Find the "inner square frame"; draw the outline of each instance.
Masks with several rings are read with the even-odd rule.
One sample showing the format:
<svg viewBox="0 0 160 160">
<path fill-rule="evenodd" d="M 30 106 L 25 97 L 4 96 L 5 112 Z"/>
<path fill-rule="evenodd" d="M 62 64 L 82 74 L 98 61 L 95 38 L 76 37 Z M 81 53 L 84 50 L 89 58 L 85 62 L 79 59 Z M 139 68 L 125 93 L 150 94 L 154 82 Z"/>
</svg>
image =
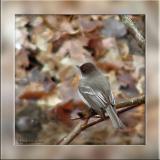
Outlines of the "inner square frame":
<svg viewBox="0 0 160 160">
<path fill-rule="evenodd" d="M 25 157 L 20 153 L 18 157 L 13 153 L 19 150 L 22 150 L 24 146 L 15 146 L 14 143 L 14 118 L 15 100 L 14 102 L 15 93 L 14 82 L 15 84 L 14 77 L 15 73 L 14 68 L 15 53 L 14 34 L 15 30 L 14 26 L 15 22 L 15 14 L 38 14 L 36 15 L 44 14 L 63 14 L 61 15 L 70 14 L 128 14 L 145 14 L 146 32 L 145 30 L 146 36 L 145 35 L 146 43 L 146 48 L 145 52 L 146 62 L 146 79 L 145 77 L 146 83 L 146 100 L 145 104 L 146 110 L 145 108 L 146 114 L 146 136 L 145 134 L 146 141 L 146 145 L 130 145 L 132 146 L 124 145 L 113 146 L 108 145 L 102 146 L 88 146 L 91 148 L 95 147 L 98 149 L 102 148 L 109 149 L 113 151 L 118 149 L 122 151 L 127 149 L 129 150 L 133 150 L 133 152 L 140 150 L 144 151 L 147 154 L 142 156 L 147 157 L 151 157 L 149 158 L 157 157 L 157 155 L 150 155 L 150 151 L 153 146 L 158 146 L 158 141 L 152 141 L 153 136 L 150 129 L 149 121 L 150 117 L 146 109 L 152 104 L 148 101 L 154 97 L 150 93 L 148 85 L 154 84 L 149 82 L 149 74 L 155 69 L 159 69 L 154 65 L 158 64 L 158 58 L 152 56 L 149 52 L 151 52 L 152 44 L 150 41 L 147 28 L 148 24 L 150 23 L 152 18 L 146 10 L 139 9 L 135 10 L 133 6 L 135 2 L 136 3 L 142 3 L 135 1 L 129 2 L 132 7 L 125 11 L 125 5 L 118 5 L 114 3 L 110 5 L 115 8 L 114 12 L 109 10 L 109 8 L 102 7 L 101 9 L 92 8 L 92 2 L 85 2 L 85 5 L 90 5 L 90 10 L 83 9 L 83 13 L 81 9 L 75 9 L 71 6 L 67 6 L 63 11 L 57 10 L 58 5 L 60 9 L 61 2 L 33 2 L 32 6 L 29 2 L 24 2 L 26 10 L 19 10 L 21 7 L 20 2 L 7 2 L 3 2 L 2 19 L 3 23 L 11 26 L 12 31 L 8 31 L 11 33 L 9 42 L 7 50 L 10 52 L 10 56 L 13 60 L 11 65 L 12 67 L 12 71 L 10 75 L 6 75 L 3 65 L 4 61 L 3 60 L 3 54 L 2 57 L 2 83 L 7 79 L 8 82 L 12 83 L 12 88 L 6 91 L 2 84 L 2 103 L 1 102 L 2 110 L 2 146 L 6 146 L 2 150 L 2 157 L 6 150 L 8 146 L 12 151 L 8 158 L 14 157 L 19 158 Z M 49 149 L 50 150 L 54 150 L 58 152 L 67 148 L 64 146 L 58 146 L 58 147 L 51 145 L 37 145 L 32 147 L 34 147 L 45 150 Z M 47 13 L 39 10 L 35 10 L 29 11 L 29 7 L 41 8 L 45 3 L 50 3 L 52 7 L 48 9 Z M 82 146 L 78 146 L 72 145 L 74 146 L 66 146 L 72 149 L 74 153 L 74 149 L 84 151 L 82 150 L 86 145 Z M 4 101 L 3 92 L 8 92 L 8 102 Z M 4 121 L 6 117 L 10 122 L 6 128 Z M 156 124 L 157 127 L 154 136 L 158 137 L 158 124 Z M 9 28 L 2 26 L 2 31 L 7 32 Z M 29 151 L 31 146 L 26 145 L 24 149 Z M 2 54 L 3 52 L 3 46 L 6 45 L 2 38 Z M 8 114 L 5 109 L 5 107 L 10 107 Z M 158 109 L 156 106 L 155 110 L 155 114 L 158 115 Z M 158 121 L 158 116 L 155 116 L 155 123 L 159 122 Z M 158 96 L 158 92 L 155 87 L 154 93 Z M 6 137 L 4 133 L 9 132 L 10 136 Z M 158 46 L 157 46 L 154 51 L 158 53 Z M 50 157 L 48 155 L 43 155 L 42 158 Z M 119 157 L 115 155 L 115 157 L 120 158 L 125 158 L 123 157 Z M 35 157 L 39 158 L 38 153 Z M 152 62 L 153 58 L 156 63 Z M 158 102 L 156 101 L 156 105 L 158 106 Z M 95 3 L 102 3 L 100 2 L 94 2 Z M 157 34 L 158 32 L 158 28 L 157 26 Z M 158 84 L 158 81 L 154 83 Z M 3 143 L 6 141 L 8 143 Z M 9 106 L 13 106 L 12 108 Z M 26 157 L 29 155 L 25 155 Z"/>
<path fill-rule="evenodd" d="M 145 101 L 144 104 L 144 108 L 143 106 L 144 110 L 143 116 L 144 120 L 144 124 L 143 131 L 144 135 L 143 142 L 142 144 L 92 144 L 92 146 L 96 145 L 98 146 L 119 145 L 145 145 L 146 141 L 146 117 L 145 119 L 146 115 L 146 110 Z M 58 145 L 62 145 L 60 144 L 43 144 L 43 140 L 41 143 L 41 139 L 36 140 L 31 144 L 23 144 L 16 142 L 16 140 L 18 141 L 15 135 L 14 144 L 14 145 L 19 146 L 24 146 L 22 145 L 27 146 L 25 145 L 30 146 L 28 145 L 33 146 L 41 146 L 45 145 L 43 146 Z M 29 17 L 36 16 L 34 17 L 39 16 L 44 17 L 42 16 L 47 16 L 49 15 L 54 17 L 55 16 L 71 16 L 73 15 L 65 14 L 16 14 L 15 17 L 15 21 L 16 19 L 17 18 L 23 16 L 27 16 Z M 143 14 L 128 14 L 126 15 L 140 16 L 144 16 L 144 34 L 146 29 L 145 23 L 146 23 L 145 15 Z M 117 16 L 121 14 L 93 14 L 94 15 L 104 16 L 108 15 L 107 16 L 111 15 L 112 16 Z M 83 16 L 89 16 L 91 15 L 92 17 L 92 14 L 78 14 L 73 14 L 74 17 L 74 15 Z M 77 146 L 77 145 L 81 146 L 82 145 L 86 146 L 88 146 L 86 145 L 91 146 L 87 144 L 68 144 L 70 145 Z M 144 47 L 144 66 L 145 66 L 146 59 L 145 58 L 146 57 L 145 53 L 145 49 Z M 144 67 L 144 74 L 145 74 L 146 67 L 145 69 Z M 77 138 L 81 136 L 82 133 L 80 133 L 80 134 Z M 16 133 L 15 129 L 14 131 L 14 135 Z M 146 80 L 146 78 L 144 81 L 144 85 Z M 15 35 L 15 40 L 16 38 L 16 33 Z M 144 39 L 145 37 L 147 35 L 144 35 Z M 15 59 L 14 61 L 16 61 L 16 56 Z M 74 130 L 75 125 L 74 127 L 72 126 Z M 38 142 L 39 142 L 39 144 L 35 143 Z M 15 66 L 15 70 L 16 72 L 16 68 Z M 15 109 L 16 110 L 16 107 L 15 105 Z M 16 95 L 16 90 L 15 93 Z M 136 95 L 139 96 L 141 95 Z M 122 13 L 121 15 L 123 15 Z M 15 111 L 15 113 L 17 112 Z M 145 44 L 146 46 L 146 43 Z M 135 109 L 136 111 L 136 108 Z M 14 116 L 15 118 L 15 115 Z"/>
</svg>

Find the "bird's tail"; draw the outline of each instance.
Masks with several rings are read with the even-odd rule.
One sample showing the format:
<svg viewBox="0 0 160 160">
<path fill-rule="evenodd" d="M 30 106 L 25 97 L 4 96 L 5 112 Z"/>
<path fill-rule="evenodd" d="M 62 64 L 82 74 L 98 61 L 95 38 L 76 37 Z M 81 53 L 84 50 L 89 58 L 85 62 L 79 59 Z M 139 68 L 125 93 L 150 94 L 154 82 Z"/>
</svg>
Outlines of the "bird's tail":
<svg viewBox="0 0 160 160">
<path fill-rule="evenodd" d="M 111 106 L 107 106 L 106 111 L 111 120 L 114 127 L 115 128 L 124 128 L 125 126 L 119 118 L 117 114 L 115 108 L 114 110 L 113 106 L 109 105 Z"/>
</svg>

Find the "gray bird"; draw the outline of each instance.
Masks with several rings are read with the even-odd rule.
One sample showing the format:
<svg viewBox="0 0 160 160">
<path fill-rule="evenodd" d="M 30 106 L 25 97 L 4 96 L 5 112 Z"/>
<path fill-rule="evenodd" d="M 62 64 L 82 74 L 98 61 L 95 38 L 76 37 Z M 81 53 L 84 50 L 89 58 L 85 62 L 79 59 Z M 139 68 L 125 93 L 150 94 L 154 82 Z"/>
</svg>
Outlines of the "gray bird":
<svg viewBox="0 0 160 160">
<path fill-rule="evenodd" d="M 117 128 L 123 128 L 124 126 L 124 125 L 117 115 L 115 107 L 115 100 L 112 93 L 109 82 L 103 75 L 93 64 L 88 62 L 89 63 L 85 63 L 79 67 L 82 76 L 81 77 L 79 85 L 79 92 L 82 99 L 86 105 L 92 109 L 98 114 L 104 118 L 105 118 L 106 111 L 111 120 L 114 127 Z"/>
</svg>

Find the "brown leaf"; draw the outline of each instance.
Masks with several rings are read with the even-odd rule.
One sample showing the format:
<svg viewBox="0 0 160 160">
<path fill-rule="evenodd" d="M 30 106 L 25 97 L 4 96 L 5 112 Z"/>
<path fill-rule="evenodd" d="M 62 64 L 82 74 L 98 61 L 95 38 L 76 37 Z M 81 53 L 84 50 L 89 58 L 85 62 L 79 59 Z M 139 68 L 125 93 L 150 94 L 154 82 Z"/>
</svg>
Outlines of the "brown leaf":
<svg viewBox="0 0 160 160">
<path fill-rule="evenodd" d="M 99 62 L 97 64 L 98 67 L 107 72 L 111 71 L 112 70 L 116 71 L 117 74 L 118 72 L 122 67 L 123 66 L 117 63 L 107 62 L 108 63 L 103 62 L 105 63 Z"/>
<path fill-rule="evenodd" d="M 104 56 L 105 52 L 105 50 L 102 43 L 102 39 L 99 37 L 93 37 L 95 38 L 91 38 L 89 41 L 87 46 L 86 47 L 91 53 L 91 55 L 97 59 Z"/>
<path fill-rule="evenodd" d="M 49 117 L 52 119 L 55 119 L 57 121 L 63 122 L 62 123 L 70 126 L 71 124 L 72 126 L 72 122 L 70 118 L 70 115 L 74 107 L 73 102 L 71 101 L 68 102 L 60 105 L 59 104 L 56 108 L 52 109 L 49 113 Z"/>
<path fill-rule="evenodd" d="M 45 90 L 44 86 L 43 85 L 43 84 L 35 82 L 31 82 L 28 86 L 25 87 L 19 97 L 21 99 L 40 99 L 44 98 L 49 97 L 49 96 L 53 91 L 54 93 L 55 86 L 52 86 L 52 90 L 50 91 L 49 89 L 49 92 Z"/>
</svg>

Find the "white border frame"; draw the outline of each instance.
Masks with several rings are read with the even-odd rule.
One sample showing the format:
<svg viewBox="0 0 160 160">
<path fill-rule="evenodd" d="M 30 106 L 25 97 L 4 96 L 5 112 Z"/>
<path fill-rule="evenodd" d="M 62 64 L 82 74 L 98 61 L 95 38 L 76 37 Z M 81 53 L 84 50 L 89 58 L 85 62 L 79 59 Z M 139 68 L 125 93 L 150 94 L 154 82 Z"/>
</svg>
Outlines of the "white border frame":
<svg viewBox="0 0 160 160">
<path fill-rule="evenodd" d="M 145 139 L 146 144 L 144 145 L 121 145 L 111 146 L 109 145 L 93 146 L 79 145 L 81 146 L 73 145 L 68 145 L 64 148 L 73 146 L 72 147 L 72 148 L 76 146 L 76 148 L 87 147 L 98 147 L 96 148 L 103 147 L 107 147 L 105 148 L 111 147 L 114 151 L 114 147 L 124 147 L 124 148 L 128 147 L 130 151 L 131 148 L 129 147 L 132 147 L 132 150 L 135 150 L 135 147 L 138 147 L 139 149 L 143 149 L 141 148 L 144 147 L 144 150 L 149 150 L 146 148 L 148 144 L 148 134 L 148 130 L 147 130 L 146 131 L 146 141 Z M 3 4 L 2 9 L 2 20 L 5 12 L 6 13 L 5 9 L 7 9 L 7 7 L 3 7 L 7 4 L 6 3 L 14 4 L 17 3 L 18 6 L 20 4 L 19 0 L 18 2 L 12 1 L 3 1 L 2 4 Z M 14 11 L 14 14 L 27 14 L 23 12 L 25 11 L 24 10 L 22 11 L 21 9 L 21 13 L 16 13 L 17 11 L 15 7 L 15 5 L 13 5 L 13 9 L 12 11 L 8 11 L 11 17 L 12 16 Z M 69 14 L 73 14 L 77 13 L 77 15 L 79 11 L 67 10 L 67 9 L 60 14 L 65 14 L 65 13 Z M 24 147 L 27 149 L 30 145 L 24 146 L 22 145 L 14 145 L 16 146 L 11 146 L 9 147 L 13 147 L 15 151 L 20 147 Z M 3 116 L 3 105 L 4 101 L 2 98 L 1 106 L 2 106 L 1 110 L 2 112 L 1 117 L 2 126 L 4 125 L 2 120 Z M 53 145 L 34 145 L 35 148 L 44 147 L 53 147 Z M 45 2 L 41 2 L 41 5 L 45 3 L 52 3 L 57 4 L 55 6 L 59 5 L 60 2 L 52 2 L 49 1 Z M 146 43 L 146 56 L 148 51 L 148 49 L 152 46 L 149 46 L 151 45 Z M 4 80 L 3 78 L 3 75 L 5 75 L 3 68 L 3 64 L 2 66 L 2 71 L 1 69 L 2 77 L 2 84 Z M 147 19 L 148 15 L 142 11 L 140 12 L 142 13 L 136 13 L 137 14 L 145 14 L 146 21 L 147 23 Z M 148 99 L 148 92 L 146 92 L 146 107 L 147 105 L 149 100 Z M 103 13 L 103 8 L 97 12 L 100 14 L 106 14 L 108 13 Z M 147 85 L 148 87 L 147 80 L 148 78 L 146 74 L 146 91 L 148 91 Z M 148 42 L 147 29 L 147 24 L 146 27 L 146 37 L 145 37 L 147 42 Z M 38 7 L 40 7 L 40 4 L 36 4 L 40 2 L 36 1 L 33 6 L 35 5 Z M 90 13 L 88 14 L 95 14 L 95 10 L 93 13 L 93 8 L 89 11 Z M 61 149 L 65 147 L 63 146 L 57 146 L 56 144 L 56 148 Z M 48 13 L 46 14 L 57 14 L 55 13 L 50 13 L 54 11 L 48 10 Z M 125 14 L 130 14 L 134 13 L 135 14 L 135 13 L 131 8 L 131 12 Z M 12 52 L 15 53 L 15 49 L 14 48 L 15 46 L 11 46 L 11 47 L 14 51 Z M 147 58 L 147 56 L 146 57 L 146 64 L 148 64 L 148 60 L 151 60 Z M 28 6 L 29 8 L 29 2 L 25 2 Z M 2 31 L 6 31 L 5 30 L 2 26 Z M 39 14 L 34 12 L 31 14 Z M 3 85 L 2 87 L 2 91 L 4 91 Z M 145 118 L 147 119 L 149 115 L 145 115 L 147 116 Z M 3 134 L 1 134 L 1 138 L 3 138 Z M 146 130 L 148 125 L 148 123 L 147 122 Z M 147 66 L 146 68 L 146 73 L 147 71 Z M 13 115 L 13 120 L 15 121 Z M 14 74 L 12 72 L 13 76 L 14 77 Z M 14 124 L 13 127 L 15 130 Z M 112 14 L 114 13 L 110 13 L 108 14 Z M 113 14 L 117 14 L 119 13 L 115 13 Z M 2 40 L 2 44 L 3 46 L 3 42 Z M 14 43 L 12 45 L 15 43 L 16 42 L 12 42 Z M 151 158 L 153 157 L 148 156 Z M 123 13 L 123 8 L 122 11 Z M 14 88 L 13 89 L 15 92 Z M 15 94 L 14 97 L 15 99 Z M 3 142 L 2 145 L 3 147 Z M 122 157 L 117 157 L 120 158 Z M 131 2 L 133 2 L 132 0 Z M 87 3 L 89 3 L 88 1 Z M 133 7 L 132 5 L 131 7 Z M 41 12 L 40 14 L 42 14 Z M 14 41 L 14 39 L 12 40 Z M 14 80 L 14 78 L 12 79 Z M 14 83 L 14 81 L 12 82 Z M 156 143 L 155 145 L 157 145 Z M 32 147 L 33 145 L 31 145 Z M 21 158 L 23 158 L 22 156 Z M 15 22 L 15 19 L 14 20 Z M 3 57 L 2 58 L 3 60 Z M 14 64 L 14 61 L 13 62 Z M 14 65 L 15 67 L 15 64 Z M 15 70 L 14 71 L 15 73 Z M 15 110 L 15 107 L 14 108 Z M 158 134 L 157 135 L 158 137 Z M 15 140 L 15 137 L 14 138 Z M 3 153 L 3 150 L 2 151 Z"/>
</svg>

